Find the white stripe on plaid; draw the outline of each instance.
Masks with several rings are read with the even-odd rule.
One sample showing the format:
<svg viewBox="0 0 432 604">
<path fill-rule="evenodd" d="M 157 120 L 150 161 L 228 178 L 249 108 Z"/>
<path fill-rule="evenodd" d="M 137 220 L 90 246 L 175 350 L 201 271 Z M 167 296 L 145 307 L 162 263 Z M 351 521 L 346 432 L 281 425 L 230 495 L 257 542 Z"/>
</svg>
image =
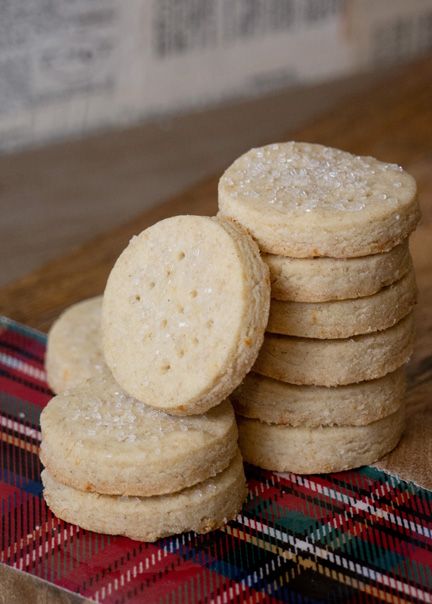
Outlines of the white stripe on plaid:
<svg viewBox="0 0 432 604">
<path fill-rule="evenodd" d="M 259 521 L 251 520 L 245 516 L 241 515 L 237 517 L 237 521 L 249 528 L 265 535 L 276 539 L 293 547 L 295 551 L 302 551 L 335 564 L 371 581 L 373 581 L 396 590 L 405 595 L 416 598 L 428 604 L 432 604 L 432 599 L 431 595 L 413 586 L 409 585 L 402 581 L 395 579 L 362 564 L 356 563 L 340 555 L 293 536 L 293 535 L 271 527 Z"/>
<path fill-rule="evenodd" d="M 37 380 L 42 382 L 46 382 L 46 372 L 31 365 L 17 358 L 4 353 L 0 353 L 0 362 L 6 366 L 23 373 Z"/>
<path fill-rule="evenodd" d="M 432 531 L 425 526 L 423 527 L 418 524 L 382 509 L 372 504 L 370 497 L 373 501 L 374 492 L 379 495 L 379 490 L 383 490 L 382 497 L 393 490 L 389 483 L 382 484 L 363 501 L 359 500 L 330 488 L 322 485 L 302 476 L 289 473 L 285 473 L 280 475 L 293 483 L 304 487 L 335 500 L 348 505 L 356 510 L 365 511 L 378 518 L 383 519 L 418 534 L 423 537 L 432 538 Z M 325 526 L 318 528 L 318 532 L 322 531 L 321 537 L 325 536 Z M 320 538 L 319 534 L 314 538 Z"/>
</svg>

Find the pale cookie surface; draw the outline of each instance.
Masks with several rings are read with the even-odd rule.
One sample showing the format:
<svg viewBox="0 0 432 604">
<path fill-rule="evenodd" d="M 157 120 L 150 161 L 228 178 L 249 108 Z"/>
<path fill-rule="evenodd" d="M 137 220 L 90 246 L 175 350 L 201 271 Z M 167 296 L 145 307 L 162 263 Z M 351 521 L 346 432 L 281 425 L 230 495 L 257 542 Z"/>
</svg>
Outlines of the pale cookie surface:
<svg viewBox="0 0 432 604">
<path fill-rule="evenodd" d="M 270 254 L 263 254 L 263 259 L 270 268 L 271 290 L 272 298 L 280 300 L 304 302 L 320 302 L 349 299 L 373 295 L 383 287 L 389 285 L 403 277 L 412 266 L 407 240 L 385 253 L 355 258 L 292 258 Z"/>
<path fill-rule="evenodd" d="M 296 427 L 308 427 L 350 425 L 367 425 L 395 412 L 401 404 L 405 391 L 405 368 L 401 368 L 378 379 L 343 386 L 329 387 L 293 385 L 253 373 L 248 374 L 243 383 L 231 396 L 237 415 L 275 424 L 284 424 Z"/>
<path fill-rule="evenodd" d="M 237 221 L 248 229 L 264 252 L 300 258 L 326 256 L 339 258 L 364 256 L 389 250 L 404 240 L 414 229 L 420 216 L 416 195 L 416 184 L 414 179 L 397 165 L 381 162 L 371 157 L 356 156 L 340 150 L 309 143 L 286 142 L 253 149 L 237 159 L 226 171 L 219 182 L 219 205 L 220 213 Z"/>
<path fill-rule="evenodd" d="M 63 312 L 53 325 L 48 334 L 46 361 L 47 380 L 50 387 L 56 394 L 65 390 L 79 385 L 92 377 L 108 372 L 101 349 L 101 320 L 102 296 L 78 302 Z"/>
<path fill-rule="evenodd" d="M 221 402 L 241 381 L 252 365 L 260 348 L 268 318 L 270 291 L 268 268 L 260 257 L 258 247 L 245 231 L 229 221 L 215 218 L 191 216 L 178 216 L 157 223 L 133 239 L 117 261 L 109 277 L 104 296 L 103 311 L 103 345 L 106 360 L 118 383 L 129 393 L 145 403 L 178 414 L 200 413 Z"/>
<path fill-rule="evenodd" d="M 275 300 L 271 300 L 269 320 L 267 330 L 272 333 L 302 337 L 324 339 L 346 338 L 361 334 L 379 331 L 389 328 L 400 320 L 410 312 L 415 304 L 417 293 L 414 271 L 412 268 L 401 280 L 368 297 L 319 303 L 288 302 Z"/>
<path fill-rule="evenodd" d="M 265 341 L 253 370 L 260 374 L 293 384 L 304 385 L 338 386 L 377 378 L 395 370 L 406 362 L 412 353 L 414 337 L 413 315 L 411 313 L 392 327 L 383 331 L 344 339 L 326 340 L 312 339 L 266 334 Z"/>
<path fill-rule="evenodd" d="M 174 492 L 209 478 L 227 467 L 237 451 L 237 430 L 232 405 L 227 401 L 204 414 L 188 417 L 173 417 L 159 410 L 147 406 L 124 393 L 112 378 L 106 379 L 97 379 L 89 381 L 82 387 L 54 397 L 41 414 L 42 443 L 41 448 L 41 459 L 54 478 L 80 490 L 111 494 L 150 496 Z"/>
<path fill-rule="evenodd" d="M 395 413 L 365 426 L 346 426 L 311 428 L 267 424 L 253 419 L 239 418 L 239 434 L 241 451 L 245 461 L 265 469 L 276 471 L 288 471 L 301 474 L 337 472 L 373 463 L 393 449 L 399 441 L 404 428 L 404 404 Z"/>
<path fill-rule="evenodd" d="M 237 515 L 246 496 L 247 491 L 241 456 L 238 452 L 229 467 L 214 477 L 187 489 L 168 495 L 149 497 L 123 497 L 84 492 L 74 489 L 55 480 L 47 470 L 42 471 L 42 479 L 44 486 L 44 497 L 52 512 L 58 517 L 88 530 L 115 535 L 123 535 L 134 539 L 151 542 L 168 535 L 177 534 L 191 530 L 202 533 L 219 528 Z"/>
</svg>

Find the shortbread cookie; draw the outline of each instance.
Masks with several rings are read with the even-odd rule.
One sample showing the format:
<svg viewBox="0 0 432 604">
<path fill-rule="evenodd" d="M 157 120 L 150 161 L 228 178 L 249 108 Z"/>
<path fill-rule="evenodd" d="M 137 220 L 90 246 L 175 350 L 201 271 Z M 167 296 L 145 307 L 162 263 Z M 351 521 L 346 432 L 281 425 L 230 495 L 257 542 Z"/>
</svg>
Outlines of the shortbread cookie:
<svg viewBox="0 0 432 604">
<path fill-rule="evenodd" d="M 358 336 L 347 339 L 324 340 L 292 337 L 270 334 L 266 334 L 264 343 L 254 367 L 254 371 L 265 376 L 295 384 L 304 385 L 338 386 L 377 378 L 395 370 L 406 362 L 412 353 L 414 336 L 413 317 L 411 313 L 394 326 L 384 331 Z"/>
<path fill-rule="evenodd" d="M 405 368 L 400 368 L 378 379 L 343 386 L 329 387 L 293 385 L 253 373 L 248 374 L 243 383 L 231 396 L 237 414 L 268 423 L 285 424 L 296 427 L 309 427 L 351 425 L 367 425 L 395 412 L 401 404 L 405 391 Z"/>
<path fill-rule="evenodd" d="M 237 429 L 231 404 L 227 401 L 202 415 L 182 418 L 170 416 L 163 412 L 147 406 L 125 394 L 112 378 L 91 380 L 81 387 L 52 399 L 41 414 L 41 426 L 42 434 L 41 457 L 44 464 L 55 479 L 80 490 L 111 494 L 147 496 L 174 492 L 209 478 L 227 467 L 237 451 Z"/>
<path fill-rule="evenodd" d="M 133 239 L 117 261 L 108 279 L 103 302 L 103 342 L 105 358 L 117 381 L 128 393 L 148 404 L 175 414 L 191 414 L 203 412 L 220 402 L 239 384 L 254 362 L 261 346 L 268 317 L 270 290 L 268 268 L 261 259 L 257 245 L 244 230 L 223 219 L 192 216 L 177 216 L 155 224 Z"/>
<path fill-rule="evenodd" d="M 238 422 L 241 453 L 246 461 L 265 469 L 276 471 L 288 471 L 301 474 L 321 473 L 341 471 L 373 463 L 393 449 L 399 441 L 404 427 L 404 405 L 401 405 L 396 413 L 364 426 L 345 426 L 310 428 L 268 424 L 256 420 L 239 417 Z"/>
<path fill-rule="evenodd" d="M 253 149 L 239 158 L 226 170 L 219 183 L 219 203 L 220 213 L 235 220 L 247 228 L 257 241 L 262 250 L 269 253 L 301 258 L 324 256 L 340 258 L 364 256 L 389 250 L 404 240 L 414 229 L 420 216 L 416 195 L 416 181 L 399 166 L 381 162 L 371 157 L 356 156 L 340 150 L 309 143 L 287 142 Z"/>
<path fill-rule="evenodd" d="M 416 301 L 417 294 L 414 271 L 412 268 L 401 280 L 368 297 L 319 303 L 290 302 L 275 300 L 271 300 L 269 321 L 267 331 L 274 333 L 310 338 L 326 339 L 345 338 L 353 336 L 387 329 L 399 321 L 411 311 Z"/>
<path fill-rule="evenodd" d="M 102 297 L 98 296 L 75 304 L 62 313 L 50 329 L 48 336 L 46 359 L 47 380 L 50 387 L 55 393 L 59 393 L 67 389 L 75 387 L 92 377 L 108 372 L 101 348 L 101 319 Z"/>
<path fill-rule="evenodd" d="M 373 295 L 382 288 L 402 278 L 412 266 L 408 243 L 406 241 L 387 252 L 355 258 L 299 258 L 292 258 L 270 254 L 264 254 L 262 259 L 269 265 L 270 273 L 272 298 L 280 300 L 304 302 L 320 302 L 349 299 Z"/>
<path fill-rule="evenodd" d="M 102 495 L 80 491 L 60 483 L 46 469 L 42 473 L 45 499 L 52 512 L 63 520 L 77 525 L 85 529 L 115 535 L 122 535 L 138 540 L 151 542 L 163 537 L 192 530 L 202 534 L 219 528 L 235 517 L 240 510 L 247 491 L 241 456 L 238 452 L 230 466 L 214 477 L 187 489 L 168 495 L 148 497 L 134 497 Z"/>
</svg>

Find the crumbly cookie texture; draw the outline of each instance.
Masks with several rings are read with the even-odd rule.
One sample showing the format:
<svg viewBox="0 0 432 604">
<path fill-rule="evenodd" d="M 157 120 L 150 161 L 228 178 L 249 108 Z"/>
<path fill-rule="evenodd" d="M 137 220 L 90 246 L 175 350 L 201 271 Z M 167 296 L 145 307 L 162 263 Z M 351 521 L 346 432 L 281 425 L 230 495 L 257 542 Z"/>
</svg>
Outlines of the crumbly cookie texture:
<svg viewBox="0 0 432 604">
<path fill-rule="evenodd" d="M 100 296 L 74 304 L 60 315 L 49 331 L 45 364 L 47 373 L 47 380 L 51 389 L 56 393 L 78 386 L 90 378 L 108 373 L 101 348 L 101 319 L 102 297 Z"/>
<path fill-rule="evenodd" d="M 248 229 L 257 241 L 262 250 L 269 253 L 299 258 L 326 256 L 340 258 L 363 256 L 387 251 L 403 241 L 414 229 L 420 217 L 415 180 L 398 165 L 381 162 L 371 157 L 358 156 L 336 149 L 310 143 L 286 142 L 253 149 L 240 157 L 228 168 L 219 181 L 219 209 L 221 214 L 237 221 Z"/>
<path fill-rule="evenodd" d="M 326 340 L 283 336 L 267 333 L 264 343 L 254 367 L 254 372 L 279 380 L 294 384 L 303 385 L 337 386 L 374 379 L 393 371 L 404 364 L 412 354 L 414 337 L 414 327 L 413 314 L 411 313 L 393 327 L 379 332 L 344 339 Z"/>
<path fill-rule="evenodd" d="M 44 497 L 52 512 L 58 517 L 88 530 L 115 535 L 122 535 L 138 540 L 152 542 L 163 537 L 192 530 L 202 534 L 219 528 L 235 517 L 240 510 L 247 493 L 246 484 L 241 456 L 239 452 L 230 465 L 216 476 L 189 488 L 172 494 L 150 497 L 136 497 L 101 495 L 77 490 L 59 482 L 46 469 L 41 473 L 44 486 Z"/>
<path fill-rule="evenodd" d="M 385 330 L 394 325 L 410 312 L 416 303 L 417 293 L 414 270 L 412 268 L 402 279 L 391 285 L 368 297 L 319 303 L 288 302 L 275 300 L 271 300 L 269 321 L 267 328 L 269 332 L 300 337 L 324 339 L 346 338 L 361 334 Z"/>
<path fill-rule="evenodd" d="M 247 418 L 256 419 L 268 423 L 289 425 L 295 427 L 316 428 L 320 426 L 367 425 L 397 411 L 403 399 L 405 391 L 405 368 L 400 368 L 378 379 L 343 386 L 329 387 L 293 385 L 253 373 L 247 375 L 242 385 L 230 396 L 237 414 Z"/>
<path fill-rule="evenodd" d="M 412 267 L 412 262 L 409 251 L 408 240 L 386 252 L 357 258 L 292 258 L 270 254 L 263 254 L 263 260 L 269 265 L 271 284 L 271 295 L 273 299 L 286 301 L 309 302 L 321 302 L 350 299 L 373 295 L 381 289 L 401 279 Z"/>
<path fill-rule="evenodd" d="M 147 496 L 169 493 L 183 489 L 213 476 L 227 467 L 237 452 L 237 428 L 231 404 L 227 401 L 203 414 L 189 417 L 174 417 L 144 404 L 129 396 L 115 383 L 112 377 L 90 380 L 82 387 L 54 397 L 44 409 L 41 415 L 42 442 L 41 449 L 41 459 L 51 475 L 58 481 L 80 490 L 108 494 Z"/>
<path fill-rule="evenodd" d="M 337 472 L 373 463 L 393 449 L 399 441 L 404 428 L 404 404 L 396 412 L 377 421 L 364 426 L 343 426 L 311 428 L 269 424 L 253 419 L 239 418 L 239 436 L 240 448 L 245 461 L 265 469 L 276 471 L 287 471 L 303 474 Z"/>
<path fill-rule="evenodd" d="M 261 346 L 268 317 L 270 294 L 268 267 L 261 259 L 257 245 L 244 229 L 225 219 L 191 216 L 177 216 L 157 223 L 133 239 L 118 259 L 108 279 L 103 301 L 103 347 L 106 361 L 118 383 L 130 394 L 149 405 L 180 415 L 201 413 L 218 404 L 239 384 L 251 367 Z"/>
</svg>

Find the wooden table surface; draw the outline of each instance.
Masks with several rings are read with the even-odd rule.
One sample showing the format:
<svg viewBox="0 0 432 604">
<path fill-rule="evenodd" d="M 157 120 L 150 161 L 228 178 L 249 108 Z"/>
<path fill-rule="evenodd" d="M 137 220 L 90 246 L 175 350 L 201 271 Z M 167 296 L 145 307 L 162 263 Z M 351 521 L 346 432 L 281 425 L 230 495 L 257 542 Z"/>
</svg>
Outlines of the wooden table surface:
<svg viewBox="0 0 432 604">
<path fill-rule="evenodd" d="M 423 217 L 422 223 L 412 239 L 412 248 L 421 292 L 419 310 L 419 317 L 423 332 L 430 326 L 432 313 L 428 312 L 427 300 L 431 301 L 432 261 L 432 57 L 403 67 L 389 79 L 385 79 L 371 90 L 355 94 L 349 101 L 343 101 L 339 108 L 295 132 L 281 132 L 280 140 L 290 138 L 335 146 L 356 153 L 373 155 L 383 160 L 402 164 L 418 181 Z M 132 235 L 137 233 L 161 218 L 181 213 L 212 214 L 216 212 L 216 194 L 218 174 L 162 204 L 142 213 L 129 222 L 110 231 L 18 280 L 0 288 L 0 313 L 45 331 L 62 310 L 73 302 L 102 292 L 111 266 Z"/>
<path fill-rule="evenodd" d="M 429 464 L 432 458 L 432 366 L 432 57 L 402 68 L 398 73 L 367 92 L 356 94 L 349 102 L 344 101 L 338 109 L 295 132 L 280 132 L 280 140 L 290 138 L 335 146 L 359 154 L 369 154 L 383 160 L 402 164 L 417 179 L 423 215 L 423 220 L 410 241 L 420 294 L 417 315 L 418 333 L 416 351 L 410 365 L 410 386 L 408 398 L 412 412 L 406 438 L 408 445 L 415 443 L 419 452 L 412 460 L 411 476 L 429 474 L 432 489 L 432 477 Z M 216 210 L 216 191 L 218 174 L 163 204 L 143 213 L 128 223 L 97 237 L 89 243 L 31 273 L 24 278 L 0 289 L 0 313 L 45 331 L 62 310 L 73 302 L 102 292 L 111 266 L 132 235 L 158 220 L 168 216 L 182 213 L 213 214 Z M 399 461 L 396 454 L 394 465 L 397 472 Z"/>
<path fill-rule="evenodd" d="M 356 94 L 348 101 L 344 101 L 337 109 L 295 132 L 281 133 L 280 140 L 289 138 L 320 143 L 341 148 L 359 154 L 369 154 L 383 160 L 402 164 L 417 180 L 423 216 L 422 222 L 410 241 L 415 264 L 420 294 L 418 309 L 419 333 L 416 358 L 423 361 L 422 370 L 432 378 L 432 255 L 432 56 L 415 63 L 401 67 L 399 71 L 370 90 Z M 217 207 L 217 174 L 162 204 L 142 213 L 129 222 L 95 238 L 90 242 L 55 260 L 17 281 L 0 288 L 0 313 L 39 329 L 46 330 L 62 310 L 78 300 L 101 293 L 112 264 L 131 237 L 156 221 L 168 216 L 182 213 L 199 214 L 215 214 Z"/>
<path fill-rule="evenodd" d="M 382 78 L 383 72 L 379 70 L 340 78 L 333 81 L 290 87 L 259 97 L 240 99 L 214 107 L 197 109 L 182 115 L 166 115 L 125 128 L 96 132 L 83 138 L 71 138 L 9 154 L 0 154 L 0 256 L 2 260 L 0 274 L 0 287 L 19 278 L 100 234 L 128 220 L 209 176 L 219 173 L 238 156 L 251 147 L 273 141 L 281 135 L 311 121 L 354 93 L 369 89 Z"/>
</svg>

